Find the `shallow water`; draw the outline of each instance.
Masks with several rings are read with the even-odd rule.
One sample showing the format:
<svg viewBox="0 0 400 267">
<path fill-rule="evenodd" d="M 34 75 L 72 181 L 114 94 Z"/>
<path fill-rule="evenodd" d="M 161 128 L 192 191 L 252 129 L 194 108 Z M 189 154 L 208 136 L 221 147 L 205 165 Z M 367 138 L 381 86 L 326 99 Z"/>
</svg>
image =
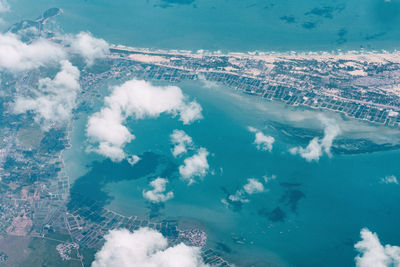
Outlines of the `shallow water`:
<svg viewBox="0 0 400 267">
<path fill-rule="evenodd" d="M 156 219 L 166 217 L 193 220 L 199 223 L 206 229 L 208 236 L 208 246 L 218 249 L 226 258 L 235 262 L 240 266 L 264 266 L 268 264 L 279 266 L 353 266 L 355 253 L 353 246 L 359 239 L 359 231 L 363 226 L 377 232 L 384 243 L 398 244 L 400 239 L 397 229 L 400 215 L 398 206 L 400 187 L 394 184 L 381 184 L 380 179 L 388 175 L 400 175 L 397 163 L 400 159 L 400 152 L 395 150 L 354 155 L 334 154 L 331 158 L 325 155 L 317 162 L 307 162 L 299 156 L 291 155 L 287 149 L 298 144 L 298 139 L 282 138 L 275 129 L 267 128 L 271 120 L 279 120 L 288 126 L 318 127 L 306 120 L 288 121 L 282 117 L 311 117 L 317 113 L 302 109 L 293 110 L 278 104 L 234 93 L 225 88 L 206 88 L 197 84 L 189 83 L 180 85 L 183 91 L 202 105 L 204 119 L 191 125 L 185 126 L 175 119 L 165 115 L 155 119 L 132 121 L 128 125 L 137 138 L 125 147 L 129 154 L 143 155 L 147 151 L 162 158 L 157 170 L 140 175 L 125 162 L 111 165 L 118 171 L 109 177 L 104 177 L 104 170 L 110 168 L 110 162 L 94 156 L 98 162 L 83 176 L 76 181 L 74 190 L 85 192 L 87 188 L 78 185 L 90 181 L 91 188 L 100 178 L 99 187 L 102 192 L 98 200 L 105 200 L 107 207 L 126 215 L 152 216 Z M 190 186 L 180 180 L 175 167 L 182 163 L 182 159 L 173 159 L 169 137 L 173 129 L 182 129 L 191 136 L 198 147 L 205 147 L 209 152 L 210 173 L 202 180 Z M 220 201 L 241 188 L 251 176 L 262 181 L 262 176 L 276 174 L 276 179 L 266 183 L 266 192 L 249 196 L 250 203 L 227 207 Z M 170 180 L 166 190 L 172 190 L 176 196 L 160 207 L 151 206 L 142 198 L 142 191 L 149 188 L 148 182 L 160 175 Z M 247 126 L 255 126 L 276 138 L 272 152 L 258 151 L 253 143 L 254 135 L 247 130 Z M 343 120 L 334 113 L 324 113 L 329 117 L 333 117 L 339 125 L 355 124 L 360 123 L 350 120 Z M 369 130 L 370 136 L 381 134 L 380 128 L 364 123 L 359 124 Z M 344 132 L 340 138 L 350 138 L 356 134 Z M 85 141 L 77 138 L 73 147 Z M 83 123 L 74 130 L 82 132 Z M 395 133 L 389 131 L 388 138 Z M 145 160 L 144 165 L 152 162 Z M 286 114 L 281 117 L 274 114 Z"/>
</svg>

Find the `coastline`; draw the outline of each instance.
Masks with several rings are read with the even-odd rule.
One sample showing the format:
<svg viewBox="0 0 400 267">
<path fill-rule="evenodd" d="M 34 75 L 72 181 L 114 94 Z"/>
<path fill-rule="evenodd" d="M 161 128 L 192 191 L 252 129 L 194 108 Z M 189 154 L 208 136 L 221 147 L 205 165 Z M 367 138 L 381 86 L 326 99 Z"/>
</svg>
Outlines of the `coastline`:
<svg viewBox="0 0 400 267">
<path fill-rule="evenodd" d="M 204 56 L 227 57 L 249 58 L 268 61 L 275 58 L 284 59 L 304 59 L 335 60 L 368 60 L 372 62 L 381 62 L 385 60 L 393 62 L 400 63 L 400 51 L 396 49 L 392 51 L 384 50 L 367 50 L 363 49 L 342 51 L 341 49 L 328 51 L 313 51 L 303 52 L 289 51 L 285 52 L 265 51 L 259 51 L 261 50 L 237 52 L 233 51 L 224 53 L 219 50 L 215 51 L 203 50 L 191 51 L 193 50 L 178 50 L 172 49 L 168 50 L 164 49 L 154 49 L 130 46 L 111 44 L 110 49 L 118 50 L 122 52 L 144 53 L 146 54 L 153 55 L 162 54 L 170 56 L 178 55 L 181 56 L 190 56 L 198 58 Z"/>
</svg>

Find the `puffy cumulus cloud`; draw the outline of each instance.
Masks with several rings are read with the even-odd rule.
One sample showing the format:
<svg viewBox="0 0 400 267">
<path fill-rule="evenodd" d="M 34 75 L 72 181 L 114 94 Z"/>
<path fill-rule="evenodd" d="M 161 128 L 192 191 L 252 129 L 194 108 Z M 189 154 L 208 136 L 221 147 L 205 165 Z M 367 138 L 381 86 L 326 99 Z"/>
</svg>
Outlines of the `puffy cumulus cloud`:
<svg viewBox="0 0 400 267">
<path fill-rule="evenodd" d="M 202 118 L 200 105 L 196 101 L 188 102 L 186 98 L 179 87 L 175 86 L 155 86 L 148 82 L 137 80 L 131 80 L 120 86 L 115 87 L 112 94 L 105 99 L 106 104 L 115 111 L 121 111 L 137 119 L 142 119 L 150 117 L 157 117 L 162 113 L 168 113 L 174 116 L 179 115 L 181 121 L 185 124 L 189 124 L 198 119 Z"/>
<path fill-rule="evenodd" d="M 221 202 L 227 205 L 230 203 L 228 202 L 238 202 L 245 203 L 249 202 L 245 193 L 243 190 L 237 190 L 235 194 L 231 195 L 228 196 L 228 200 L 227 202 L 224 198 Z"/>
<path fill-rule="evenodd" d="M 179 166 L 179 172 L 181 176 L 184 180 L 186 180 L 191 184 L 195 182 L 195 177 L 203 177 L 206 175 L 209 168 L 207 157 L 210 153 L 204 148 L 200 148 L 196 151 L 198 152 L 192 156 L 185 159 L 183 165 Z"/>
<path fill-rule="evenodd" d="M 68 61 L 61 61 L 61 71 L 57 73 L 54 79 L 46 78 L 40 79 L 38 87 L 33 93 L 34 97 L 26 97 L 20 96 L 15 99 L 14 112 L 18 114 L 30 111 L 35 112 L 35 121 L 39 123 L 46 130 L 54 124 L 67 122 L 71 117 L 72 111 L 75 105 L 75 101 L 80 89 L 79 81 L 80 71 Z"/>
<path fill-rule="evenodd" d="M 69 45 L 72 53 L 78 54 L 82 56 L 85 60 L 88 65 L 92 65 L 96 59 L 100 58 L 104 58 L 109 52 L 109 44 L 104 40 L 93 37 L 91 33 L 85 32 L 81 32 L 76 35 L 68 35 L 64 37 L 64 41 Z"/>
<path fill-rule="evenodd" d="M 250 178 L 249 180 L 248 178 L 248 182 L 243 188 L 246 193 L 249 194 L 259 193 L 264 191 L 264 187 L 262 183 L 257 180 L 253 178 Z"/>
<path fill-rule="evenodd" d="M 355 249 L 360 253 L 355 258 L 356 266 L 361 267 L 379 267 L 396 266 L 400 266 L 400 246 L 395 246 L 387 245 L 383 246 L 380 242 L 378 237 L 376 233 L 373 233 L 365 228 L 361 230 L 361 241 L 355 244 Z"/>
<path fill-rule="evenodd" d="M 28 44 L 21 41 L 17 35 L 10 33 L 0 34 L 0 70 L 4 70 L 13 72 L 24 71 L 34 69 L 51 64 L 56 65 L 62 60 L 67 58 L 67 54 L 62 46 L 48 40 L 40 38 Z"/>
<path fill-rule="evenodd" d="M 274 144 L 275 140 L 272 136 L 268 136 L 263 133 L 259 130 L 253 127 L 250 127 L 249 125 L 248 129 L 250 132 L 255 133 L 255 139 L 254 144 L 256 144 L 257 148 L 257 149 L 265 151 L 271 151 L 273 147 L 273 142 Z"/>
<path fill-rule="evenodd" d="M 237 192 L 233 195 L 228 195 L 228 200 L 232 202 L 240 202 L 245 203 L 250 201 L 246 198 L 250 195 L 264 192 L 264 185 L 256 179 L 252 178 L 248 178 L 250 179 L 247 179 L 247 184 L 244 185 L 242 189 L 235 191 Z"/>
<path fill-rule="evenodd" d="M 326 117 L 322 115 L 319 115 L 318 118 L 324 127 L 324 135 L 322 139 L 316 137 L 312 139 L 309 143 L 306 148 L 300 147 L 296 147 L 289 149 L 290 153 L 294 154 L 298 154 L 305 159 L 310 162 L 314 160 L 318 161 L 321 156 L 322 156 L 324 152 L 329 156 L 331 156 L 331 151 L 330 151 L 333 141 L 336 136 L 340 134 L 340 127 L 336 124 L 335 120 Z"/>
<path fill-rule="evenodd" d="M 127 127 L 123 125 L 125 119 L 121 113 L 121 110 L 116 110 L 109 107 L 104 107 L 101 111 L 94 114 L 89 118 L 87 125 L 87 135 L 90 139 L 99 143 L 97 148 L 92 148 L 92 150 L 106 157 L 108 157 L 114 161 L 120 161 L 124 159 L 126 155 L 122 147 L 127 143 L 134 139 L 136 137 L 132 134 L 131 134 Z"/>
<path fill-rule="evenodd" d="M 180 120 L 185 124 L 189 124 L 194 121 L 202 118 L 201 111 L 202 113 L 202 107 L 195 101 L 191 101 L 193 102 L 185 103 L 186 104 L 180 106 L 179 108 L 180 116 Z"/>
<path fill-rule="evenodd" d="M 92 267 L 107 267 L 111 266 L 126 267 L 209 267 L 209 265 L 204 263 L 201 254 L 200 248 L 196 247 L 188 246 L 183 243 L 168 247 L 168 241 L 162 234 L 154 230 L 147 228 L 141 228 L 132 233 L 125 229 L 115 230 L 110 231 L 105 237 L 105 243 L 101 249 L 96 253 L 94 262 L 92 263 Z"/>
<path fill-rule="evenodd" d="M 174 145 L 172 152 L 173 156 L 176 157 L 187 152 L 188 148 L 192 147 L 193 146 L 193 142 L 192 138 L 183 131 L 181 130 L 174 130 L 172 134 L 170 136 L 171 141 Z"/>
<path fill-rule="evenodd" d="M 182 179 L 188 181 L 189 185 L 195 182 L 195 177 L 204 177 L 207 173 L 209 166 L 207 158 L 210 153 L 204 148 L 199 148 L 194 155 L 191 156 L 184 159 L 183 164 L 179 168 L 179 172 Z M 181 130 L 174 130 L 172 134 L 170 135 L 171 141 L 174 145 L 172 151 L 174 157 L 187 153 L 188 149 L 193 150 L 195 149 L 192 138 L 183 131 Z"/>
<path fill-rule="evenodd" d="M 387 176 L 383 178 L 381 178 L 381 183 L 390 184 L 399 184 L 396 176 L 392 175 L 388 176 Z"/>
<path fill-rule="evenodd" d="M 128 156 L 127 160 L 129 164 L 133 166 L 134 165 L 138 163 L 141 159 L 140 157 L 136 155 L 133 155 L 129 157 Z"/>
<path fill-rule="evenodd" d="M 161 178 L 159 177 L 150 183 L 150 184 L 153 188 L 152 190 L 148 190 L 148 191 L 143 190 L 143 197 L 147 199 L 149 201 L 155 203 L 165 202 L 170 199 L 173 198 L 174 194 L 173 192 L 165 192 L 166 190 L 166 185 L 169 181 L 167 179 Z"/>
<path fill-rule="evenodd" d="M 20 35 L 9 33 L 0 34 L 0 70 L 5 70 L 13 72 L 25 71 L 45 66 L 52 66 L 59 63 L 62 60 L 68 59 L 70 53 L 79 54 L 84 58 L 87 64 L 92 64 L 95 59 L 104 57 L 109 51 L 109 46 L 107 42 L 101 39 L 94 38 L 90 33 L 82 32 L 76 35 L 71 35 L 59 36 L 69 48 L 69 49 L 62 45 L 40 37 L 34 40 L 30 43 L 22 42 Z M 6 9 L 5 1 L 0 0 L 0 12 Z M 35 31 L 35 28 L 29 28 L 20 33 L 30 31 Z"/>
<path fill-rule="evenodd" d="M 66 49 L 64 46 L 43 38 L 34 39 L 31 43 L 26 43 L 21 40 L 19 35 L 11 33 L 0 34 L 0 69 L 11 71 L 24 71 L 40 67 L 58 63 L 60 60 L 67 59 L 70 53 L 82 55 L 88 65 L 93 64 L 95 59 L 105 57 L 109 52 L 109 46 L 107 42 L 102 39 L 95 38 L 90 33 L 82 32 L 76 35 L 71 35 L 59 36 L 70 49 Z M 36 30 L 34 28 L 29 28 L 24 31 Z M 0 12 L 1 8 L 1 0 L 0 1 Z"/>
<path fill-rule="evenodd" d="M 5 0 L 0 0 L 0 13 L 10 12 L 8 11 L 10 11 L 10 7 L 9 3 Z"/>
<path fill-rule="evenodd" d="M 162 113 L 168 113 L 175 117 L 179 115 L 180 120 L 185 124 L 189 124 L 194 121 L 202 118 L 201 111 L 201 106 L 195 101 L 189 102 L 179 87 L 173 86 L 155 86 L 148 82 L 133 79 L 119 86 L 114 87 L 110 96 L 106 97 L 104 101 L 104 106 L 101 110 L 90 117 L 87 124 L 87 135 L 92 142 L 99 143 L 97 147 L 90 149 L 115 161 L 120 161 L 126 157 L 123 148 L 125 144 L 133 140 L 135 137 L 124 124 L 126 119 L 130 117 L 137 119 L 153 118 L 157 117 Z"/>
<path fill-rule="evenodd" d="M 294 147 L 289 150 L 291 154 L 296 155 L 294 154 L 299 154 L 308 161 L 314 161 L 312 160 L 318 161 L 319 159 L 322 155 L 322 146 L 320 142 L 319 138 L 315 137 L 309 143 L 306 148 L 300 147 Z"/>
</svg>

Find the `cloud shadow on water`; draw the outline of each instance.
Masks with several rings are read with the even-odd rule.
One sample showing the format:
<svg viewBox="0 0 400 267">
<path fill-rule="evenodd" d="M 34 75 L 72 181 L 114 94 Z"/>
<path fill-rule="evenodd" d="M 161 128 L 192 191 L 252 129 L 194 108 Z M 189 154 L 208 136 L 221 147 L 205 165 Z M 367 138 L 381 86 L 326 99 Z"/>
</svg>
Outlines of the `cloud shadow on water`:
<svg viewBox="0 0 400 267">
<path fill-rule="evenodd" d="M 296 213 L 297 212 L 298 204 L 301 199 L 305 198 L 305 194 L 301 191 L 295 188 L 299 186 L 299 184 L 296 184 L 284 183 L 280 185 L 286 188 L 286 189 L 284 193 L 280 199 L 280 202 L 288 206 L 292 212 Z"/>
<path fill-rule="evenodd" d="M 187 5 L 194 4 L 193 7 L 196 7 L 195 3 L 194 5 L 195 0 L 161 0 L 161 3 L 156 5 L 155 6 L 155 7 L 159 7 L 164 8 L 173 7 L 175 5 Z"/>
<path fill-rule="evenodd" d="M 113 198 L 103 189 L 107 184 L 124 181 L 135 180 L 151 175 L 155 175 L 159 172 L 160 166 L 166 168 L 160 172 L 166 175 L 170 175 L 177 170 L 173 168 L 166 157 L 150 152 L 145 152 L 140 156 L 141 160 L 133 166 L 125 160 L 121 162 L 112 162 L 111 160 L 107 159 L 103 161 L 96 161 L 91 164 L 89 172 L 76 180 L 72 186 L 70 192 L 70 200 L 68 204 L 68 209 L 71 210 L 79 208 L 78 212 L 83 213 L 89 210 L 90 212 L 99 213 L 103 207 L 110 203 Z M 80 214 L 84 216 L 87 214 Z"/>
<path fill-rule="evenodd" d="M 286 16 L 281 16 L 280 19 L 281 20 L 289 24 L 297 23 L 296 22 L 296 18 L 292 15 L 284 15 Z"/>
<path fill-rule="evenodd" d="M 273 223 L 278 222 L 284 222 L 289 213 L 297 214 L 297 210 L 299 202 L 302 198 L 305 198 L 305 194 L 297 188 L 302 185 L 299 183 L 281 182 L 280 185 L 283 189 L 283 195 L 278 199 L 279 205 L 272 210 L 267 207 L 263 207 L 257 211 L 259 215 L 266 218 Z"/>
<path fill-rule="evenodd" d="M 305 197 L 305 195 L 302 191 L 298 190 L 287 190 L 281 199 L 281 202 L 284 203 L 290 207 L 291 211 L 296 212 L 297 212 L 298 203 L 301 199 Z"/>
<path fill-rule="evenodd" d="M 230 254 L 232 253 L 232 249 L 227 245 L 223 243 L 219 242 L 216 242 L 216 247 L 215 247 L 216 249 L 225 253 Z"/>
<path fill-rule="evenodd" d="M 284 222 L 286 218 L 286 214 L 280 207 L 276 207 L 274 210 L 270 211 L 264 208 L 260 209 L 258 212 L 259 215 L 265 217 L 272 222 Z"/>
<path fill-rule="evenodd" d="M 316 28 L 317 24 L 316 22 L 309 21 L 304 23 L 303 22 L 302 27 L 306 29 L 311 30 Z"/>
</svg>

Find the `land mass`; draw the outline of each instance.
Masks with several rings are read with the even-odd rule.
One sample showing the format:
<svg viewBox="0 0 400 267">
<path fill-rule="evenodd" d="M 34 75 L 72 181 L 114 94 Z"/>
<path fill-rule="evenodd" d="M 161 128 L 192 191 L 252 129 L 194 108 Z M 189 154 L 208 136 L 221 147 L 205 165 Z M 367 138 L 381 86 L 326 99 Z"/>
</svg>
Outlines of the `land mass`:
<svg viewBox="0 0 400 267">
<path fill-rule="evenodd" d="M 94 102 L 103 96 L 100 89 L 109 79 L 122 81 L 134 78 L 155 81 L 165 81 L 174 83 L 193 80 L 202 82 L 206 86 L 224 85 L 238 91 L 272 101 L 279 101 L 291 106 L 303 106 L 315 109 L 325 109 L 343 113 L 347 116 L 393 127 L 400 127 L 400 53 L 317 53 L 303 54 L 289 53 L 285 54 L 269 53 L 218 53 L 179 51 L 156 51 L 120 46 L 112 46 L 106 58 L 94 66 L 82 69 L 80 83 L 82 88 L 74 115 L 92 110 Z M 33 114 L 28 113 L 20 117 L 6 110 L 7 104 L 12 102 L 16 94 L 36 87 L 41 74 L 38 69 L 16 76 L 0 72 L 0 83 L 3 93 L 1 99 L 2 116 L 0 120 L 1 131 L 0 160 L 0 233 L 3 237 L 0 241 L 7 245 L 0 246 L 0 262 L 13 260 L 13 249 L 4 249 L 13 238 L 33 251 L 41 251 L 35 254 L 40 255 L 50 249 L 56 254 L 54 260 L 71 261 L 80 265 L 89 265 L 93 253 L 86 249 L 98 249 L 104 242 L 103 236 L 109 230 L 123 227 L 132 230 L 145 226 L 159 230 L 173 243 L 182 241 L 199 246 L 204 246 L 203 255 L 206 262 L 225 266 L 229 264 L 216 251 L 205 246 L 205 233 L 200 229 L 181 230 L 178 221 L 159 219 L 140 218 L 134 215 L 124 216 L 106 208 L 97 200 L 71 194 L 69 177 L 63 172 L 64 166 L 62 152 L 70 146 L 67 125 L 44 132 L 34 123 Z M 62 10 L 54 8 L 47 11 L 35 21 L 23 21 L 12 26 L 8 31 L 16 33 L 24 32 L 22 40 L 29 42 L 40 36 L 62 44 L 51 32 L 47 32 L 44 26 L 47 20 L 60 14 Z M 334 149 L 345 154 L 353 144 L 341 143 Z M 308 135 L 299 129 L 291 129 L 290 135 Z M 23 31 L 34 27 L 39 31 Z M 279 210 L 272 215 L 279 218 Z"/>
<path fill-rule="evenodd" d="M 112 46 L 109 58 L 112 67 L 106 72 L 86 77 L 86 81 L 91 83 L 108 76 L 124 78 L 135 76 L 142 79 L 175 82 L 190 80 L 201 80 L 212 83 L 219 83 L 247 94 L 254 95 L 270 100 L 280 101 L 292 106 L 304 106 L 316 109 L 325 109 L 343 113 L 350 117 L 395 127 L 400 126 L 400 53 L 378 53 L 368 52 L 336 54 L 320 53 L 299 54 L 293 53 L 284 54 L 255 52 L 251 54 L 241 53 L 231 53 L 227 54 L 198 52 L 194 53 L 186 51 L 153 51 L 128 47 Z"/>
</svg>

